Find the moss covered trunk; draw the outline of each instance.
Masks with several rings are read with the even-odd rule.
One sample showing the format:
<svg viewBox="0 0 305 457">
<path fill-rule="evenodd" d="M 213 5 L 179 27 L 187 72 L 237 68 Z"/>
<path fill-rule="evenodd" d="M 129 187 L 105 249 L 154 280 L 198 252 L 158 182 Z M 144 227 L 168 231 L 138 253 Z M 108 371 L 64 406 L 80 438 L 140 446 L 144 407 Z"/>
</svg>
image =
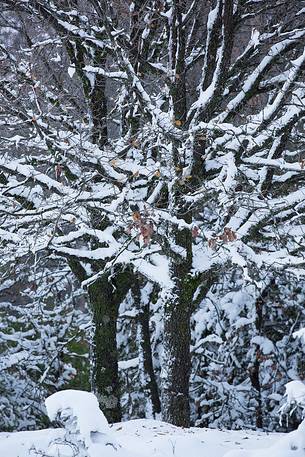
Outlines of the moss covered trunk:
<svg viewBox="0 0 305 457">
<path fill-rule="evenodd" d="M 189 427 L 190 423 L 189 384 L 191 369 L 190 344 L 191 340 L 190 323 L 190 317 L 192 305 L 192 295 L 189 282 L 192 263 L 192 235 L 189 229 L 181 229 L 174 225 L 170 225 L 168 232 L 170 242 L 168 246 L 175 246 L 174 251 L 169 247 L 168 254 L 170 261 L 170 271 L 173 284 L 164 293 L 164 357 L 162 369 L 163 388 L 162 393 L 162 415 L 164 420 L 178 426 Z M 186 44 L 185 27 L 183 27 L 183 18 L 186 13 L 186 3 L 182 0 L 174 0 L 171 14 L 169 32 L 171 45 L 169 49 L 169 59 L 171 63 L 173 75 L 170 91 L 173 108 L 175 126 L 183 130 L 186 123 L 187 100 L 186 85 Z M 172 161 L 173 169 L 176 175 L 176 185 L 170 189 L 168 206 L 172 220 L 178 219 L 183 220 L 189 225 L 192 221 L 192 213 L 181 197 L 188 189 L 183 185 L 182 169 L 188 165 L 185 161 L 186 157 L 181 148 L 181 144 L 177 141 L 172 142 Z"/>
<path fill-rule="evenodd" d="M 121 420 L 120 396 L 118 372 L 118 358 L 116 336 L 116 328 L 118 313 L 118 304 L 115 299 L 112 285 L 108 282 L 108 278 L 105 274 L 104 276 L 91 285 L 89 289 L 89 298 L 92 311 L 94 326 L 94 331 L 92 349 L 92 388 L 98 399 L 102 410 L 110 422 L 116 422 Z"/>
<path fill-rule="evenodd" d="M 92 344 L 92 388 L 98 399 L 101 408 L 109 422 L 119 422 L 121 419 L 120 390 L 118 368 L 118 353 L 116 336 L 117 332 L 117 321 L 120 304 L 130 287 L 131 281 L 131 274 L 127 271 L 121 271 L 116 274 L 113 272 L 111 283 L 109 276 L 105 274 L 92 284 L 90 286 L 88 291 L 94 326 L 94 332 Z"/>
</svg>

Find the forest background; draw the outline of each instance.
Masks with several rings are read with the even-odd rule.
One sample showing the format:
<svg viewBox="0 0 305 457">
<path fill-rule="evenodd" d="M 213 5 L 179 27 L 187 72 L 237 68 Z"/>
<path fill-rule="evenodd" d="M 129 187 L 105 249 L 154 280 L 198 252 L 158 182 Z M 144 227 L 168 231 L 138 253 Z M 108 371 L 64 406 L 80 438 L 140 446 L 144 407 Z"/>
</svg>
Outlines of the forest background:
<svg viewBox="0 0 305 457">
<path fill-rule="evenodd" d="M 293 334 L 304 325 L 304 213 L 305 9 L 302 0 L 144 0 L 127 1 L 93 0 L 2 0 L 0 19 L 0 249 L 0 429 L 9 431 L 43 427 L 48 423 L 42 400 L 56 390 L 71 387 L 96 392 L 102 410 L 110 421 L 140 417 L 160 417 L 175 425 L 279 430 L 278 411 L 286 382 L 305 377 L 304 342 Z M 289 427 L 301 422 L 296 410 Z"/>
</svg>

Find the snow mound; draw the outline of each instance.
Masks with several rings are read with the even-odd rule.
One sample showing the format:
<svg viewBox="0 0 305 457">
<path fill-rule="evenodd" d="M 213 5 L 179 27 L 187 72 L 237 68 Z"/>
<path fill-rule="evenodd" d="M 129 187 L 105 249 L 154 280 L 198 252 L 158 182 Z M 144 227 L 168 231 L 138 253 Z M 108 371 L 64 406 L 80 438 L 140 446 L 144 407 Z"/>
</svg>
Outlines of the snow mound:
<svg viewBox="0 0 305 457">
<path fill-rule="evenodd" d="M 223 457 L 304 457 L 305 453 L 305 420 L 299 425 L 298 429 L 290 433 L 278 440 L 275 444 L 270 447 L 265 449 L 251 450 L 233 450 L 226 453 Z"/>
<path fill-rule="evenodd" d="M 303 416 L 304 418 L 305 402 L 305 385 L 300 380 L 295 380 L 290 382 L 285 385 L 286 391 L 284 396 L 285 402 L 279 410 L 280 414 L 280 423 L 282 423 L 282 417 L 289 412 L 290 416 L 299 406 L 303 411 Z"/>
<path fill-rule="evenodd" d="M 59 415 L 64 419 L 70 416 L 75 417 L 77 427 L 86 445 L 91 444 L 91 439 L 92 433 L 97 432 L 107 436 L 110 432 L 110 429 L 106 418 L 99 408 L 98 400 L 94 394 L 89 392 L 73 390 L 67 390 L 63 391 L 60 391 L 48 397 L 45 401 L 48 416 L 51 421 L 54 421 Z"/>
<path fill-rule="evenodd" d="M 56 443 L 48 449 L 48 455 L 65 455 L 59 447 L 65 446 L 69 443 L 77 447 L 79 456 L 92 457 L 110 457 L 114 455 L 120 456 L 124 454 L 116 451 L 120 450 L 124 452 L 119 443 L 115 440 L 108 424 L 107 420 L 99 407 L 98 401 L 94 394 L 88 392 L 73 390 L 64 390 L 56 393 L 47 398 L 45 402 L 48 415 L 52 421 L 58 418 L 62 421 L 66 431 L 65 443 Z"/>
</svg>

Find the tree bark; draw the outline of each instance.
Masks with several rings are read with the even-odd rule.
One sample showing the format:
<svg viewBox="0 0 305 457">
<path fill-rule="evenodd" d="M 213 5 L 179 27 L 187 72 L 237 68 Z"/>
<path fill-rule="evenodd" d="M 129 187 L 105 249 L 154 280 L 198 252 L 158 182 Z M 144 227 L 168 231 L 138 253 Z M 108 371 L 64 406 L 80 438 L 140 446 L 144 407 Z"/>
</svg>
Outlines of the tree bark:
<svg viewBox="0 0 305 457">
<path fill-rule="evenodd" d="M 172 243 L 186 253 L 176 256 L 173 252 L 169 252 L 171 275 L 175 284 L 164 295 L 164 357 L 162 371 L 163 386 L 162 399 L 162 419 L 177 426 L 190 427 L 189 383 L 191 368 L 190 345 L 191 341 L 190 319 L 192 304 L 192 291 L 190 274 L 192 263 L 192 235 L 189 229 L 180 230 L 171 226 L 169 235 Z M 187 104 L 186 99 L 185 68 L 185 30 L 183 26 L 183 15 L 185 11 L 185 2 L 181 0 L 174 0 L 169 32 L 171 46 L 169 58 L 172 70 L 171 94 L 174 114 L 174 122 L 177 127 L 183 129 L 185 125 Z M 180 156 L 179 145 L 173 142 L 173 164 L 176 172 L 177 182 L 171 192 L 169 204 L 173 218 L 177 217 L 191 223 L 192 213 L 179 198 L 183 193 L 183 185 L 179 181 L 182 176 L 182 169 L 185 165 L 185 157 Z"/>
<path fill-rule="evenodd" d="M 191 369 L 190 348 L 190 320 L 191 298 L 188 294 L 187 280 L 179 280 L 165 302 L 164 335 L 164 358 L 167 366 L 163 365 L 163 375 L 162 412 L 163 420 L 178 426 L 189 427 L 190 423 L 189 386 L 189 381 Z"/>
<path fill-rule="evenodd" d="M 258 344 L 255 349 L 254 356 L 253 364 L 250 368 L 250 378 L 252 386 L 255 390 L 256 394 L 256 399 L 257 403 L 255 412 L 256 424 L 255 424 L 257 428 L 263 428 L 264 422 L 263 417 L 262 390 L 260 377 L 261 361 L 261 350 Z M 275 280 L 274 282 L 274 278 L 271 282 L 266 285 L 260 294 L 255 304 L 255 309 L 256 315 L 255 326 L 256 334 L 259 336 L 263 336 L 263 312 L 265 303 L 267 299 L 270 288 L 274 288 Z"/>
<path fill-rule="evenodd" d="M 150 315 L 150 301 L 151 296 L 149 296 L 147 300 L 143 300 L 141 292 L 142 282 L 139 278 L 134 278 L 132 289 L 136 306 L 138 310 L 139 338 L 140 350 L 143 365 L 144 377 L 144 389 L 145 395 L 150 397 L 151 402 L 152 412 L 154 419 L 161 411 L 161 405 L 158 386 L 154 369 L 150 335 L 150 329 L 149 325 Z"/>
<path fill-rule="evenodd" d="M 108 282 L 108 276 L 104 275 L 89 287 L 89 296 L 94 322 L 92 375 L 92 388 L 98 399 L 101 408 L 107 418 L 111 422 L 119 422 L 121 419 L 120 394 L 118 371 L 118 357 L 116 337 L 116 326 L 118 314 L 118 304 L 115 299 L 112 285 Z"/>
</svg>

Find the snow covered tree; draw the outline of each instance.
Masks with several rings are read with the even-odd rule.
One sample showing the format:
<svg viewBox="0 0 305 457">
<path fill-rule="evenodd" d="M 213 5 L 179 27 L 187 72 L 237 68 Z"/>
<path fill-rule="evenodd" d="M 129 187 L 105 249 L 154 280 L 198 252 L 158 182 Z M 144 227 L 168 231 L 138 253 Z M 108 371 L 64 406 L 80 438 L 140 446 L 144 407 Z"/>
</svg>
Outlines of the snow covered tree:
<svg viewBox="0 0 305 457">
<path fill-rule="evenodd" d="M 1 319 L 0 332 L 0 428 L 4 431 L 31 429 L 44 426 L 48 423 L 44 406 L 44 399 L 58 389 L 69 386 L 71 382 L 85 388 L 87 384 L 79 382 L 87 364 L 86 348 L 83 356 L 77 347 L 81 344 L 85 330 L 89 328 L 89 320 L 77 305 L 78 299 L 78 292 L 73 285 L 71 274 L 63 263 L 61 272 L 57 272 L 52 269 L 48 259 L 48 268 L 41 269 L 35 264 L 30 271 L 21 264 L 8 269 L 1 274 L 2 283 L 0 289 L 0 313 Z M 29 261 L 26 267 L 31 267 Z"/>
<path fill-rule="evenodd" d="M 287 270 L 299 274 L 303 273 L 303 185 L 304 163 L 300 131 L 304 114 L 304 12 L 301 1 L 214 0 L 208 5 L 200 0 L 154 0 L 130 2 L 95 0 L 65 2 L 40 0 L 3 0 L 14 20 L 10 25 L 24 40 L 18 50 L 2 43 L 3 66 L 1 70 L 1 159 L 1 238 L 20 260 L 27 251 L 49 253 L 58 258 L 63 258 L 88 291 L 95 325 L 93 383 L 103 410 L 112 421 L 120 418 L 116 329 L 119 306 L 139 277 L 156 285 L 163 307 L 162 411 L 164 420 L 187 427 L 190 422 L 189 387 L 191 368 L 191 315 L 221 271 L 237 268 L 242 272 L 243 281 L 255 284 L 262 297 L 266 272 Z M 36 25 L 35 33 L 26 26 L 33 17 Z"/>
<path fill-rule="evenodd" d="M 77 177 L 78 159 L 67 162 L 67 152 L 73 144 L 77 145 L 77 152 L 71 151 L 72 156 L 78 157 L 78 149 L 90 129 L 90 141 L 86 147 L 92 148 L 96 142 L 103 142 L 106 125 L 100 110 L 103 102 L 103 78 L 98 75 L 95 79 L 95 84 L 91 87 L 90 79 L 82 69 L 82 63 L 86 53 L 94 55 L 94 61 L 102 57 L 100 48 L 93 45 L 93 49 L 86 49 L 72 36 L 67 40 L 68 31 L 61 25 L 61 16 L 66 17 L 66 12 L 62 11 L 60 17 L 53 17 L 46 2 L 46 10 L 35 2 L 23 11 L 22 6 L 12 2 L 10 12 L 13 16 L 12 23 L 20 32 L 21 46 L 29 46 L 28 52 L 18 51 L 15 46 L 2 47 L 4 65 L 3 72 L 3 100 L 7 107 L 16 103 L 16 117 L 11 126 L 7 126 L 6 120 L 2 121 L 7 135 L 3 146 L 6 151 L 8 141 L 14 148 L 13 155 L 16 159 L 20 154 L 21 143 L 28 163 L 40 167 L 43 174 L 50 175 L 58 189 L 63 188 L 62 180 L 67 179 L 67 189 L 72 189 L 76 196 L 79 192 L 80 182 Z M 116 315 L 118 306 L 112 293 L 112 285 L 107 280 L 107 274 L 88 289 L 95 324 L 94 345 L 100 349 L 94 352 L 96 360 L 93 371 L 94 384 L 98 392 L 102 404 L 112 421 L 120 418 L 118 395 L 116 342 Z M 48 183 L 35 185 L 36 178 L 34 176 L 32 182 L 28 182 L 30 190 L 26 190 L 24 195 L 16 196 L 18 205 L 13 204 L 13 219 L 22 208 L 30 211 L 28 214 L 34 224 L 29 229 L 28 233 L 32 233 L 33 228 L 45 236 L 44 251 L 50 254 L 53 250 L 48 245 L 52 238 L 52 230 L 59 231 L 64 237 L 76 223 L 74 212 L 78 212 L 79 204 L 70 196 L 64 206 L 73 206 L 64 217 L 64 225 L 60 223 L 61 215 L 53 213 L 62 195 L 60 190 L 52 204 L 53 189 L 48 187 Z M 95 204 L 107 199 L 108 191 L 95 195 L 91 187 L 88 207 L 84 205 L 82 218 L 87 213 L 91 235 L 78 233 L 80 237 L 89 237 L 93 247 L 100 227 L 105 223 L 103 213 L 100 217 Z M 94 159 L 91 165 L 84 152 L 81 161 L 81 180 L 87 181 L 91 172 L 95 174 L 94 180 L 99 180 L 99 172 Z M 86 272 L 78 258 L 62 251 L 61 255 L 68 257 L 68 265 L 80 281 L 86 278 Z M 16 252 L 16 259 L 30 251 L 36 251 L 28 237 L 24 251 Z M 72 84 L 73 71 L 77 71 L 81 84 Z M 37 15 L 40 20 L 34 28 L 29 19 Z M 53 228 L 47 233 L 42 227 L 48 227 L 48 221 L 52 221 Z M 48 202 L 46 208 L 40 199 L 43 193 Z M 97 258 L 92 268 L 100 269 L 101 265 Z M 38 222 L 43 214 L 47 216 L 41 226 Z M 22 112 L 30 116 L 30 123 L 23 117 Z M 10 204 L 6 194 L 3 200 L 5 205 Z M 2 175 L 4 186 L 8 183 L 5 174 Z M 20 226 L 28 225 L 21 217 Z M 49 39 L 50 48 L 45 41 L 46 33 Z M 103 405 L 102 395 L 109 404 Z M 101 246 L 108 239 L 100 241 Z M 21 121 L 16 121 L 20 113 Z"/>
<path fill-rule="evenodd" d="M 303 281 L 298 280 L 293 275 L 283 273 L 274 278 L 274 272 L 269 272 L 265 279 L 265 287 L 263 291 L 254 284 L 243 282 L 241 271 L 235 270 L 221 276 L 209 291 L 193 316 L 192 335 L 193 370 L 191 380 L 193 403 L 194 401 L 193 419 L 198 425 L 205 426 L 236 428 L 263 428 L 270 431 L 280 429 L 279 416 L 279 408 L 286 383 L 292 380 L 304 380 L 304 344 L 292 337 L 296 329 L 303 326 L 304 318 L 304 306 Z"/>
</svg>

